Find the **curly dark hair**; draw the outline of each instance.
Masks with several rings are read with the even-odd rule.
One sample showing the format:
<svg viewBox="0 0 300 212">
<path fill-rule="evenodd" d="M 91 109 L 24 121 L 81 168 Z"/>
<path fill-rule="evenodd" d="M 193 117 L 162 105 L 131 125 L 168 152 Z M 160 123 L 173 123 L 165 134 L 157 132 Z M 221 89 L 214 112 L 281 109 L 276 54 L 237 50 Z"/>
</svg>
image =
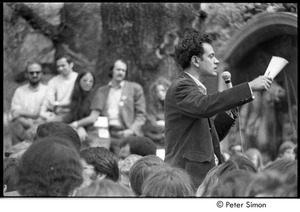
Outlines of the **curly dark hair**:
<svg viewBox="0 0 300 212">
<path fill-rule="evenodd" d="M 103 147 L 90 147 L 83 149 L 80 153 L 80 157 L 84 159 L 86 163 L 87 163 L 94 166 L 94 169 L 98 175 L 99 173 L 103 174 L 106 174 L 106 179 L 109 179 L 116 182 L 119 178 L 119 171 L 118 164 L 115 158 L 114 159 L 114 154 L 107 149 Z"/>
<path fill-rule="evenodd" d="M 207 43 L 211 44 L 212 40 L 208 34 L 202 34 L 196 31 L 192 31 L 187 33 L 185 37 L 179 42 L 177 46 L 175 46 L 175 50 L 174 53 L 176 62 L 184 69 L 190 66 L 190 61 L 193 55 L 197 56 L 202 57 L 204 51 L 203 47 L 203 43 Z"/>
<path fill-rule="evenodd" d="M 17 172 L 18 176 L 17 191 L 23 196 L 69 196 L 74 190 L 82 184 L 83 180 L 82 173 L 83 169 L 80 161 L 80 157 L 78 153 L 72 145 L 67 140 L 57 137 L 48 136 L 33 143 L 23 155 L 17 165 Z"/>
</svg>

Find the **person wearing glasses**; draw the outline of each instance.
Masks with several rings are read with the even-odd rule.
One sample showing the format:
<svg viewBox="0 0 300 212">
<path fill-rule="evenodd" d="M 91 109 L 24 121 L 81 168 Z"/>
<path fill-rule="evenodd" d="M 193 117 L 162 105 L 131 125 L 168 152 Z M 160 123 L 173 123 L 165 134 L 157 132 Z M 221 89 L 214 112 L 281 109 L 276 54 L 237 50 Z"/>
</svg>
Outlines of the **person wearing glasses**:
<svg viewBox="0 0 300 212">
<path fill-rule="evenodd" d="M 10 126 L 11 133 L 12 145 L 15 145 L 22 141 L 31 139 L 36 128 L 42 121 L 40 115 L 40 111 L 42 103 L 46 95 L 47 90 L 48 86 L 42 83 L 41 81 L 43 73 L 42 72 L 42 67 L 40 63 L 36 61 L 30 61 L 27 66 L 25 72 L 25 76 L 29 83 L 22 85 L 16 89 L 12 98 L 10 114 L 11 119 Z"/>
</svg>

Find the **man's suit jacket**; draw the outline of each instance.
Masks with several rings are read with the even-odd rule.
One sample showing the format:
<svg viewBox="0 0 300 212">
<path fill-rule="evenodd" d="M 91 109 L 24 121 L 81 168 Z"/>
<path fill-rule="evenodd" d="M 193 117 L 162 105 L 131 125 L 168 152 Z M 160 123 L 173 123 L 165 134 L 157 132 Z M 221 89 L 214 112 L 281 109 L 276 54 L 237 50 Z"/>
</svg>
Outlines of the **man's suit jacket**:
<svg viewBox="0 0 300 212">
<path fill-rule="evenodd" d="M 227 90 L 208 95 L 202 93 L 193 79 L 187 74 L 183 72 L 178 77 L 172 84 L 168 90 L 165 101 L 165 162 L 173 166 L 181 167 L 187 171 L 190 175 L 196 188 L 200 185 L 206 174 L 215 165 L 214 158 L 214 153 L 222 164 L 222 160 L 219 142 L 225 137 L 234 123 L 234 119 L 224 112 L 253 100 L 252 94 L 248 83 L 244 83 Z"/>
<path fill-rule="evenodd" d="M 120 101 L 119 105 L 120 115 L 121 120 L 127 129 L 132 129 L 136 135 L 141 136 L 143 135 L 142 131 L 142 127 L 146 120 L 146 107 L 145 98 L 144 94 L 143 89 L 140 85 L 134 82 L 124 81 L 124 87 L 122 88 L 122 92 Z M 106 101 L 108 98 L 110 87 L 108 84 L 99 88 L 96 92 L 91 104 L 91 109 L 93 110 L 95 109 L 100 111 L 100 115 L 107 116 L 106 111 Z"/>
</svg>

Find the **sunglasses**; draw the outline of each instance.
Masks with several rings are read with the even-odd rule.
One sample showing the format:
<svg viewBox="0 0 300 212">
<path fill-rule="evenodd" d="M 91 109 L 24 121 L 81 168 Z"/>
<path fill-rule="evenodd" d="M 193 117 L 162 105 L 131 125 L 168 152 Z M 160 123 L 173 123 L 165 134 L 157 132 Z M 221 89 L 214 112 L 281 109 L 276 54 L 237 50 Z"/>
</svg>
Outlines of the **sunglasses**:
<svg viewBox="0 0 300 212">
<path fill-rule="evenodd" d="M 41 71 L 34 71 L 32 72 L 27 72 L 31 75 L 34 75 L 34 73 L 38 75 L 39 73 L 40 75 Z"/>
</svg>

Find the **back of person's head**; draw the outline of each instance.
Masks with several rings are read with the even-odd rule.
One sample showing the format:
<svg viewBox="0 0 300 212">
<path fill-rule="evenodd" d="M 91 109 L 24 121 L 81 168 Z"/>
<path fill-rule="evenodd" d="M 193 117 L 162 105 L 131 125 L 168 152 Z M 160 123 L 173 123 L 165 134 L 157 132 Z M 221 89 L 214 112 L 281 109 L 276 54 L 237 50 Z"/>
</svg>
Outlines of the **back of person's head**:
<svg viewBox="0 0 300 212">
<path fill-rule="evenodd" d="M 222 177 L 219 178 L 217 183 L 212 187 L 206 196 L 209 197 L 240 197 L 244 196 L 244 191 L 247 186 L 251 181 L 255 174 L 250 172 L 250 173 L 244 170 L 238 169 L 236 169 L 226 174 Z"/>
<path fill-rule="evenodd" d="M 18 179 L 16 165 L 17 167 L 17 159 L 15 158 L 7 157 L 9 158 L 4 158 L 3 165 L 3 184 L 6 185 L 6 192 L 16 191 L 16 187 Z"/>
<path fill-rule="evenodd" d="M 267 166 L 261 171 L 266 172 L 274 172 L 283 179 L 283 183 L 282 186 L 283 186 L 281 195 L 284 197 L 285 196 L 297 196 L 297 192 L 298 170 L 298 164 L 297 160 L 292 160 L 284 158 L 278 158 Z"/>
<path fill-rule="evenodd" d="M 81 150 L 80 155 L 81 158 L 85 160 L 85 162 L 93 166 L 95 171 L 96 171 L 96 174 L 101 175 L 105 175 L 105 178 L 109 179 L 113 181 L 118 181 L 119 177 L 119 171 L 118 164 L 114 156 L 114 154 L 107 149 L 103 147 L 88 147 L 88 148 Z"/>
<path fill-rule="evenodd" d="M 151 197 L 187 197 L 194 196 L 194 192 L 192 186 L 192 182 L 188 173 L 184 170 L 180 168 L 174 167 L 167 165 L 163 165 L 159 167 L 156 167 L 152 173 L 151 172 L 142 185 L 142 196 Z"/>
<path fill-rule="evenodd" d="M 156 152 L 157 148 L 155 144 L 150 138 L 141 136 L 130 136 L 126 138 L 125 139 L 125 140 L 129 140 L 130 149 L 130 153 L 133 154 L 144 156 L 151 155 L 156 155 Z"/>
<path fill-rule="evenodd" d="M 131 188 L 137 196 L 140 196 L 141 194 L 141 188 L 144 181 L 147 176 L 152 172 L 155 167 L 160 166 L 164 164 L 164 161 L 159 157 L 155 155 L 148 155 L 138 160 L 131 168 L 129 172 L 129 179 Z"/>
<path fill-rule="evenodd" d="M 124 186 L 123 186 L 117 182 L 114 182 L 108 179 L 104 179 L 102 180 L 96 180 L 86 187 L 77 190 L 76 192 L 76 196 L 82 196 L 86 197 L 88 196 L 107 197 L 131 197 L 135 196 L 133 192 L 128 188 Z"/>
<path fill-rule="evenodd" d="M 43 138 L 49 136 L 54 136 L 62 138 L 66 140 L 72 144 L 76 149 L 79 154 L 81 147 L 81 142 L 78 134 L 72 127 L 65 123 L 61 122 L 48 122 L 38 126 L 35 139 L 34 140 L 34 141 L 40 138 Z"/>
<path fill-rule="evenodd" d="M 217 184 L 219 179 L 226 175 L 234 170 L 244 170 L 251 173 L 255 173 L 258 171 L 257 170 L 252 162 L 247 158 L 243 156 L 236 154 L 232 156 L 228 159 L 228 160 L 221 164 L 212 168 L 207 174 L 206 176 L 198 188 L 196 192 L 196 196 L 200 197 L 204 197 L 208 195 L 209 194 L 211 189 Z"/>
<path fill-rule="evenodd" d="M 291 160 L 295 159 L 294 148 L 297 146 L 291 141 L 284 141 L 280 146 L 278 152 L 278 157 L 283 158 L 291 159 Z"/>
<path fill-rule="evenodd" d="M 196 192 L 196 196 L 198 197 L 202 197 L 206 196 L 211 188 L 217 183 L 218 179 L 217 172 L 219 168 L 220 168 L 222 164 L 220 164 L 210 169 L 207 173 L 205 177 L 202 182 L 198 188 Z"/>
<path fill-rule="evenodd" d="M 279 158 L 269 164 L 263 169 L 266 170 L 273 170 L 277 171 L 282 174 L 286 173 L 287 172 L 291 169 L 293 170 L 297 170 L 297 160 L 292 160 L 284 158 Z"/>
<path fill-rule="evenodd" d="M 229 160 L 234 162 L 236 165 L 238 169 L 245 170 L 250 172 L 257 173 L 258 170 L 257 169 L 255 165 L 250 159 L 245 156 L 237 154 L 232 155 L 229 159 Z"/>
<path fill-rule="evenodd" d="M 248 197 L 282 197 L 287 194 L 291 187 L 286 185 L 285 180 L 285 176 L 281 175 L 278 171 L 272 170 L 264 170 L 258 173 L 257 173 L 253 179 L 246 188 L 245 191 L 245 196 Z"/>
<path fill-rule="evenodd" d="M 190 66 L 190 64 L 192 56 L 198 56 L 202 58 L 202 57 L 204 53 L 203 43 L 209 43 L 209 45 L 212 41 L 208 35 L 206 34 L 202 34 L 196 31 L 192 31 L 192 32 L 187 33 L 184 38 L 180 40 L 177 46 L 175 46 L 175 50 L 174 53 L 176 62 L 184 69 Z"/>
<path fill-rule="evenodd" d="M 73 190 L 81 185 L 83 181 L 82 174 L 82 167 L 79 155 L 75 148 L 65 139 L 58 137 L 47 136 L 49 137 L 42 138 L 33 143 L 23 155 L 17 166 L 18 178 L 17 189 L 21 196 L 67 196 L 71 194 Z"/>
<path fill-rule="evenodd" d="M 118 163 L 119 170 L 120 174 L 120 184 L 125 186 L 130 187 L 129 178 L 129 172 L 131 168 L 139 159 L 143 158 L 144 157 L 139 155 L 133 154 L 132 154 L 128 156 L 123 160 L 119 160 Z"/>
<path fill-rule="evenodd" d="M 297 160 L 294 160 L 295 162 L 296 163 L 289 167 L 283 175 L 284 179 L 284 189 L 282 193 L 282 196 L 285 197 L 297 197 L 298 195 L 298 169 Z"/>
</svg>

